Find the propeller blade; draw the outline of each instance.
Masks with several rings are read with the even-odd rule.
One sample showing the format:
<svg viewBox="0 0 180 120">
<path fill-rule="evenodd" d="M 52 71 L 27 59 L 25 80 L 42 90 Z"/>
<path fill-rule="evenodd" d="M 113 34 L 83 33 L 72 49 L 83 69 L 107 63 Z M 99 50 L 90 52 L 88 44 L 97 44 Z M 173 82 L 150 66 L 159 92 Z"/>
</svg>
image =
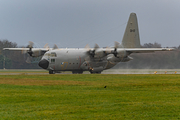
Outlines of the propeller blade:
<svg viewBox="0 0 180 120">
<path fill-rule="evenodd" d="M 90 49 L 90 47 L 88 43 L 85 47 L 85 48 L 88 52 Z"/>
<path fill-rule="evenodd" d="M 114 48 L 118 48 L 120 44 L 119 42 L 115 41 L 114 44 Z"/>
<path fill-rule="evenodd" d="M 44 48 L 49 48 L 49 46 L 47 42 L 44 46 Z"/>
<path fill-rule="evenodd" d="M 25 50 L 24 46 L 21 52 L 23 54 L 27 53 L 27 50 Z"/>
<path fill-rule="evenodd" d="M 95 52 L 99 47 L 99 45 L 97 44 L 95 44 L 94 49 Z"/>
<path fill-rule="evenodd" d="M 27 57 L 26 63 L 31 63 L 31 58 L 29 57 Z"/>
<path fill-rule="evenodd" d="M 118 52 L 117 54 L 117 48 L 121 47 L 120 46 L 120 43 L 116 41 L 114 43 L 114 50 L 112 52 L 116 58 L 117 56 Z"/>
<path fill-rule="evenodd" d="M 105 53 L 108 54 L 112 53 L 111 52 L 111 48 L 110 47 L 106 47 Z"/>
<path fill-rule="evenodd" d="M 53 49 L 58 49 L 58 46 L 55 44 L 54 43 Z"/>
<path fill-rule="evenodd" d="M 117 56 L 118 58 L 118 52 L 117 48 L 123 48 L 123 47 L 119 42 L 115 41 L 114 45 L 115 43 L 114 50 L 112 52 L 116 58 Z M 124 50 L 124 52 L 125 52 L 125 51 Z"/>
<path fill-rule="evenodd" d="M 32 41 L 29 41 L 29 48 L 32 48 L 34 44 Z"/>
</svg>

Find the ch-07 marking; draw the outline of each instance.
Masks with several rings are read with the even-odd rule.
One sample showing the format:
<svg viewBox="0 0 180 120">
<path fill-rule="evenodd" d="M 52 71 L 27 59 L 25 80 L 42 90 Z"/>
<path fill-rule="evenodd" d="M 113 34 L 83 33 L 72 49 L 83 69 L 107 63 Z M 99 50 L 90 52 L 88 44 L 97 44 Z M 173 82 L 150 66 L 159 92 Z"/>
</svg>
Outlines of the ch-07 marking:
<svg viewBox="0 0 180 120">
<path fill-rule="evenodd" d="M 68 66 L 68 62 L 62 62 L 61 65 L 61 70 L 66 70 L 66 69 Z"/>
</svg>

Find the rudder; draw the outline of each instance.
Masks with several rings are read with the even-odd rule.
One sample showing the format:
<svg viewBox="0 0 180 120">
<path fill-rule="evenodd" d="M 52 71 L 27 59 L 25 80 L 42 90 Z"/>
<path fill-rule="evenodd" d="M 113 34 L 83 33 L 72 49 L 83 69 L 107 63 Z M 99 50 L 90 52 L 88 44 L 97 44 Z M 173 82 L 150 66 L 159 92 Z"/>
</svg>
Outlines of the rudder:
<svg viewBox="0 0 180 120">
<path fill-rule="evenodd" d="M 122 42 L 122 46 L 125 48 L 141 48 L 139 34 L 139 32 L 137 18 L 135 13 L 131 13 L 127 24 L 125 32 L 123 38 Z"/>
</svg>

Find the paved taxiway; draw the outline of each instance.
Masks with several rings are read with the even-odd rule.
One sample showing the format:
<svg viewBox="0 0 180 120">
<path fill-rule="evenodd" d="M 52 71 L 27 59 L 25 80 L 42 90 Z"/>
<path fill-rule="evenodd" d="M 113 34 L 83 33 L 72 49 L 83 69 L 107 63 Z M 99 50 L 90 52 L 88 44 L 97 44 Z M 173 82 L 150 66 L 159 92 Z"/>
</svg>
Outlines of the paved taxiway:
<svg viewBox="0 0 180 120">
<path fill-rule="evenodd" d="M 180 69 L 111 69 L 109 70 L 105 70 L 101 73 L 104 74 L 180 74 Z M 48 71 L 43 70 L 39 69 L 41 70 L 34 69 L 36 70 L 32 69 L 15 69 L 17 70 L 13 69 L 9 70 L 5 69 L 7 70 L 0 70 L 0 75 L 47 75 L 49 74 Z M 63 72 L 61 73 L 56 73 L 59 74 L 73 74 L 70 72 Z M 90 74 L 90 73 L 86 71 L 87 72 L 82 73 L 85 74 Z"/>
</svg>

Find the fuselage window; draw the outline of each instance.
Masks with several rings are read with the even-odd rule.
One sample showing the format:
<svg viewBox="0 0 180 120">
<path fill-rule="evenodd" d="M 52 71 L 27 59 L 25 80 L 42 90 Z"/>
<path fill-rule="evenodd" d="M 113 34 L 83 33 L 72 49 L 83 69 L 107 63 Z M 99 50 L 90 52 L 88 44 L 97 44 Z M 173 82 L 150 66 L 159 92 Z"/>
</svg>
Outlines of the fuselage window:
<svg viewBox="0 0 180 120">
<path fill-rule="evenodd" d="M 51 59 L 51 63 L 55 63 L 55 59 Z"/>
<path fill-rule="evenodd" d="M 51 55 L 51 57 L 57 57 L 57 56 L 55 52 L 52 52 Z"/>
</svg>

